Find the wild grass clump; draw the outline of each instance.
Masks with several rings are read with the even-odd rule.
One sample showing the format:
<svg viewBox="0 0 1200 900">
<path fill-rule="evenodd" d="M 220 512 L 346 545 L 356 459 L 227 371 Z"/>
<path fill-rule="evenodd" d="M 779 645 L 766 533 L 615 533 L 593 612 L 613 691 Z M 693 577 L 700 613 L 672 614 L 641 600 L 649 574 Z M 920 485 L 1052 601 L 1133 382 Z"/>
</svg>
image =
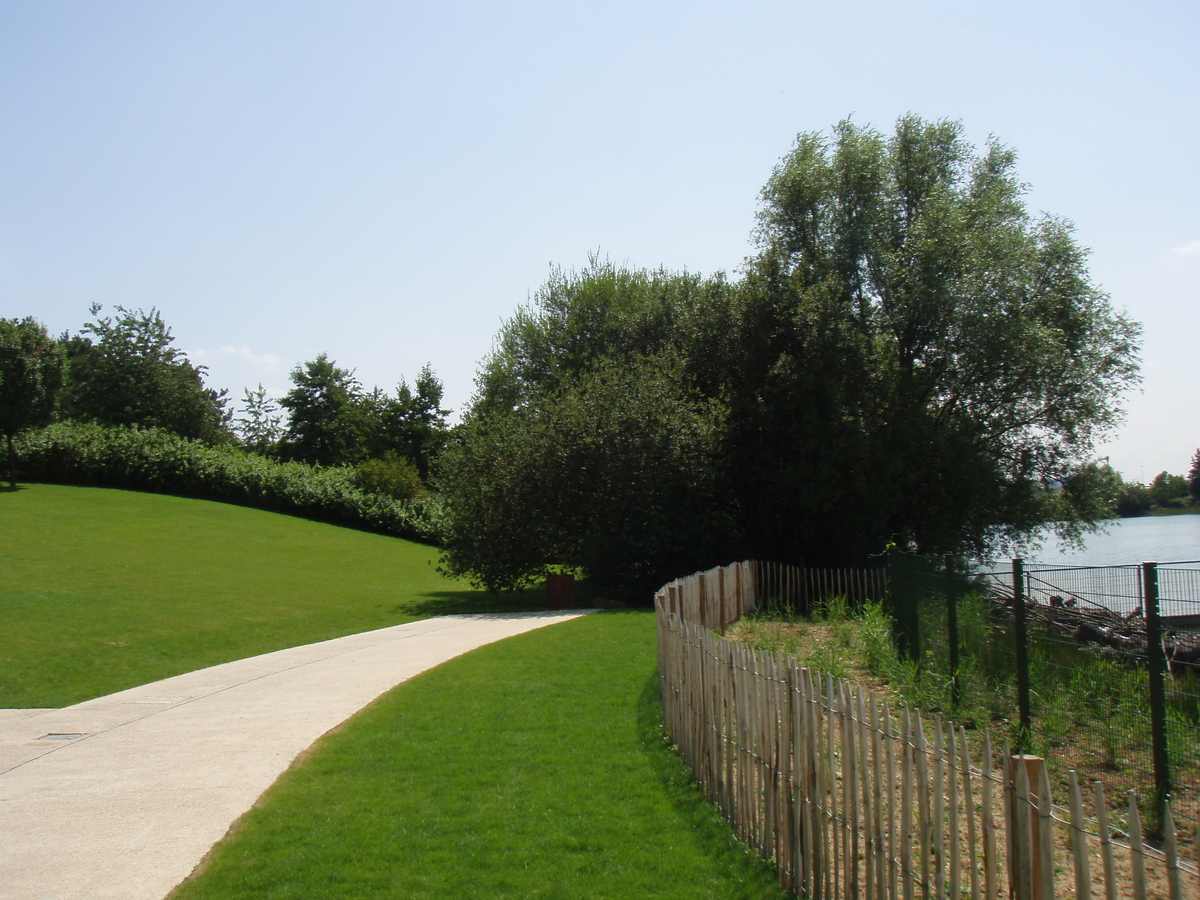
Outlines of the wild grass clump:
<svg viewBox="0 0 1200 900">
<path fill-rule="evenodd" d="M 895 692 L 904 702 L 930 712 L 952 714 L 960 721 L 991 717 L 993 711 L 986 705 L 988 694 L 979 690 L 971 694 L 981 702 L 970 708 L 951 708 L 951 686 L 953 678 L 943 647 L 927 647 L 921 660 L 908 659 L 900 652 L 894 639 L 892 618 L 881 602 L 867 602 L 854 607 L 845 596 L 833 596 L 816 605 L 809 616 L 787 619 L 773 614 L 753 613 L 732 626 L 727 637 L 787 656 L 826 675 L 855 680 Z M 983 604 L 969 598 L 961 602 L 960 628 L 974 639 L 977 632 L 986 634 L 987 622 Z M 983 683 L 983 670 L 960 661 L 959 683 Z"/>
<path fill-rule="evenodd" d="M 22 434 L 16 441 L 22 476 L 32 481 L 138 490 L 233 503 L 434 544 L 442 534 L 440 505 L 435 497 L 416 497 L 406 473 L 393 466 L 386 471 L 359 471 L 351 467 L 319 467 L 297 462 L 280 462 L 228 445 L 215 446 L 156 428 L 123 428 L 66 421 Z"/>
</svg>

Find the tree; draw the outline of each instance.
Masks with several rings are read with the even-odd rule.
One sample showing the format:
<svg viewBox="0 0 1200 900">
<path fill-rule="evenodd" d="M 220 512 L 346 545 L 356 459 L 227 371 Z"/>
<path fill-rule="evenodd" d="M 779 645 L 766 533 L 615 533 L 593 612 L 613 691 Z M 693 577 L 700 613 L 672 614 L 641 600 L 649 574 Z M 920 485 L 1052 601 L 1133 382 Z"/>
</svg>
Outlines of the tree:
<svg viewBox="0 0 1200 900">
<path fill-rule="evenodd" d="M 931 552 L 988 553 L 1026 534 L 1062 510 L 1045 500 L 1051 488 L 1087 463 L 1096 441 L 1120 420 L 1119 398 L 1137 378 L 1137 325 L 1113 310 L 1106 295 L 1092 283 L 1068 222 L 1026 212 L 1012 151 L 993 141 L 980 156 L 963 141 L 959 123 L 905 116 L 890 136 L 843 121 L 828 141 L 819 134 L 803 134 L 764 187 L 756 256 L 749 261 L 735 347 L 743 348 L 739 377 L 731 386 L 731 457 L 739 461 L 738 495 L 760 545 L 772 543 L 771 532 L 788 536 L 772 549 L 779 557 L 829 560 L 859 557 L 888 538 Z M 1063 526 L 1067 532 L 1091 525 L 1095 504 L 1078 503 Z"/>
<path fill-rule="evenodd" d="M 1189 494 L 1189 486 L 1187 481 L 1183 476 L 1171 474 L 1164 470 L 1155 477 L 1149 489 L 1150 498 L 1153 504 L 1160 508 L 1166 508 L 1183 505 Z"/>
<path fill-rule="evenodd" d="M 5 435 L 8 454 L 10 486 L 16 487 L 17 456 L 14 444 L 15 435 L 26 428 L 49 424 L 56 410 L 58 398 L 64 381 L 65 361 L 62 347 L 49 337 L 45 327 L 30 317 L 21 320 L 0 318 L 0 429 Z"/>
<path fill-rule="evenodd" d="M 1200 501 L 1200 449 L 1197 450 L 1192 459 L 1188 477 L 1189 492 L 1194 501 Z"/>
<path fill-rule="evenodd" d="M 440 461 L 439 479 L 450 529 L 444 541 L 443 565 L 454 575 L 466 575 L 490 590 L 522 587 L 559 565 L 579 568 L 601 586 L 643 598 L 661 582 L 663 573 L 686 574 L 729 546 L 729 516 L 721 508 L 715 459 L 721 415 L 720 406 L 681 389 L 675 362 L 655 356 L 637 361 L 603 361 L 540 401 L 470 419 Z"/>
<path fill-rule="evenodd" d="M 1116 508 L 1117 513 L 1121 518 L 1138 517 L 1145 515 L 1150 511 L 1152 504 L 1149 489 L 1140 483 L 1123 483 L 1118 498 Z"/>
<path fill-rule="evenodd" d="M 447 417 L 450 411 L 441 408 L 444 387 L 427 363 L 419 373 L 412 388 L 402 379 L 392 397 L 377 389 L 360 397 L 364 427 L 364 451 L 371 459 L 382 459 L 390 454 L 409 461 L 415 466 L 422 479 L 428 478 L 431 462 L 445 446 L 448 433 Z"/>
<path fill-rule="evenodd" d="M 483 361 L 472 411 L 476 415 L 528 405 L 568 383 L 603 360 L 627 359 L 633 361 L 665 352 L 681 365 L 679 376 L 706 397 L 720 393 L 722 342 L 728 338 L 731 289 L 721 274 L 708 279 L 691 273 L 632 269 L 592 255 L 585 270 L 577 272 L 555 268 L 528 305 L 519 309 L 502 327 L 493 352 Z"/>
<path fill-rule="evenodd" d="M 279 402 L 288 412 L 288 424 L 283 439 L 282 449 L 285 456 L 310 463 L 328 466 L 351 465 L 363 458 L 363 424 L 359 405 L 361 387 L 352 370 L 339 368 L 324 352 L 315 359 L 293 369 L 290 376 L 294 386 Z"/>
<path fill-rule="evenodd" d="M 251 452 L 266 455 L 275 452 L 283 435 L 282 420 L 279 404 L 273 399 L 267 396 L 264 386 L 260 383 L 255 390 L 245 389 L 242 407 L 242 415 L 235 420 L 235 429 L 243 448 Z"/>
<path fill-rule="evenodd" d="M 149 313 L 117 306 L 115 317 L 100 317 L 101 305 L 95 304 L 89 309 L 96 320 L 85 325 L 79 336 L 65 338 L 69 367 L 64 412 L 68 418 L 119 426 L 160 427 L 185 437 L 216 443 L 230 440 L 227 392 L 204 387 L 205 366 L 194 366 L 182 351 L 173 346 L 174 338 L 158 311 L 152 308 Z"/>
</svg>

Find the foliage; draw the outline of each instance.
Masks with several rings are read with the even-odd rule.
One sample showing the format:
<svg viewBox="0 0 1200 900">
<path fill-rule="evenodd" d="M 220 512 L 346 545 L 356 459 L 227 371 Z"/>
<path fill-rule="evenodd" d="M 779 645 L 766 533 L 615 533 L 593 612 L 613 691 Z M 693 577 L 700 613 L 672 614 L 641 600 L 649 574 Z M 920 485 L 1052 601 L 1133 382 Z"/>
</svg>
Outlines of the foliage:
<svg viewBox="0 0 1200 900">
<path fill-rule="evenodd" d="M 354 528 L 430 542 L 437 540 L 438 516 L 437 501 L 431 498 L 406 502 L 361 488 L 352 468 L 317 468 L 297 462 L 281 462 L 252 454 L 230 445 L 213 446 L 156 428 L 118 428 L 67 422 L 24 433 L 17 441 L 29 478 L 43 481 L 133 489 L 224 501 L 297 515 Z"/>
<path fill-rule="evenodd" d="M 720 407 L 681 388 L 677 366 L 667 358 L 648 358 L 636 362 L 602 363 L 534 402 L 471 418 L 442 459 L 439 482 L 448 516 L 444 564 L 450 573 L 468 575 L 490 589 L 513 588 L 540 578 L 554 565 L 577 567 L 605 588 L 649 592 L 666 573 L 680 574 L 692 571 L 726 544 L 729 526 L 719 506 L 714 454 L 721 416 Z"/>
<path fill-rule="evenodd" d="M 242 407 L 242 415 L 234 419 L 234 429 L 243 448 L 249 452 L 267 455 L 274 453 L 283 435 L 282 418 L 279 405 L 271 398 L 267 396 L 265 387 L 260 383 L 255 390 L 245 389 Z"/>
<path fill-rule="evenodd" d="M 378 389 L 360 398 L 364 428 L 364 451 L 369 457 L 384 458 L 391 454 L 410 460 L 422 480 L 428 477 L 432 461 L 445 447 L 448 435 L 446 419 L 450 411 L 441 408 L 443 385 L 427 364 L 419 373 L 412 389 L 402 379 L 393 396 L 388 396 Z"/>
<path fill-rule="evenodd" d="M 1166 508 L 1184 505 L 1189 495 L 1189 488 L 1187 480 L 1182 475 L 1173 475 L 1164 470 L 1154 478 L 1149 490 L 1151 502 L 1159 508 Z"/>
<path fill-rule="evenodd" d="M 1152 507 L 1152 503 L 1149 491 L 1145 486 L 1134 483 L 1123 483 L 1119 492 L 1116 508 L 1117 514 L 1123 518 L 1142 516 L 1149 512 Z"/>
<path fill-rule="evenodd" d="M 16 434 L 27 428 L 44 425 L 50 422 L 55 412 L 64 379 L 65 361 L 62 347 L 49 337 L 44 326 L 29 317 L 22 320 L 0 318 L 0 431 L 5 435 L 8 455 L 10 485 L 15 488 L 17 457 L 14 440 Z"/>
<path fill-rule="evenodd" d="M 355 483 L 365 491 L 381 494 L 403 501 L 413 500 L 421 494 L 423 489 L 421 478 L 416 466 L 408 460 L 389 450 L 383 457 L 364 460 L 355 467 Z"/>
<path fill-rule="evenodd" d="M 186 438 L 195 438 L 212 444 L 230 440 L 226 393 L 204 387 L 205 366 L 194 366 L 182 351 L 173 346 L 174 338 L 156 309 L 131 311 L 117 305 L 115 318 L 100 316 L 101 305 L 95 304 L 90 309 L 96 320 L 85 325 L 79 336 L 65 338 L 70 373 L 62 411 L 67 418 L 104 425 L 165 429 Z"/>
<path fill-rule="evenodd" d="M 1119 421 L 1119 396 L 1137 377 L 1137 325 L 1113 311 L 1106 296 L 1091 281 L 1068 223 L 1051 217 L 1032 218 L 1023 205 L 1013 152 L 993 141 L 980 156 L 961 139 L 961 125 L 905 116 L 890 137 L 846 121 L 835 128 L 832 143 L 817 134 L 803 134 L 765 186 L 758 230 L 759 254 L 749 263 L 743 331 L 735 342 L 751 375 L 735 385 L 730 429 L 746 476 L 739 485 L 742 499 L 767 534 L 791 534 L 789 556 L 808 547 L 829 558 L 837 546 L 862 550 L 893 534 L 899 543 L 935 551 L 992 552 L 1063 510 L 1047 509 L 1046 491 L 1085 464 L 1097 439 Z M 1075 507 L 1076 523 L 1090 524 L 1086 504 Z"/>
<path fill-rule="evenodd" d="M 1052 492 L 1049 500 L 1052 509 L 1056 509 L 1055 518 L 1061 521 L 1097 521 L 1111 518 L 1119 514 L 1118 509 L 1127 487 L 1120 474 L 1108 464 L 1090 463 L 1081 466 L 1064 479 L 1058 492 Z"/>
<path fill-rule="evenodd" d="M 1193 500 L 1200 501 L 1200 448 L 1196 452 L 1192 457 L 1191 466 L 1187 477 L 1188 479 L 1189 492 Z"/>
<path fill-rule="evenodd" d="M 603 360 L 636 360 L 668 352 L 680 366 L 678 376 L 708 397 L 719 391 L 714 364 L 729 326 L 730 287 L 722 276 L 706 279 L 693 274 L 630 269 L 592 255 L 587 268 L 577 273 L 555 268 L 528 306 L 520 308 L 502 327 L 494 349 L 482 365 L 472 413 L 476 418 L 538 403 Z"/>
<path fill-rule="evenodd" d="M 446 418 L 450 411 L 440 408 L 444 387 L 427 364 L 421 369 L 412 388 L 402 379 L 393 397 L 376 388 L 366 393 L 351 371 L 339 367 L 322 353 L 315 359 L 295 368 L 290 376 L 295 386 L 279 403 L 288 411 L 288 425 L 279 448 L 284 457 L 327 466 L 355 465 L 367 460 L 398 456 L 411 462 L 422 479 L 427 478 L 431 461 L 445 445 L 448 433 Z"/>
<path fill-rule="evenodd" d="M 1189 481 L 1182 476 L 1163 471 L 1158 474 L 1149 486 L 1136 483 L 1127 483 L 1116 474 L 1116 485 L 1114 511 L 1121 517 L 1136 517 L 1154 513 L 1157 510 L 1176 510 L 1186 507 L 1190 501 Z"/>
<path fill-rule="evenodd" d="M 294 386 L 279 402 L 288 412 L 288 423 L 281 450 L 286 458 L 324 466 L 350 465 L 362 459 L 363 424 L 358 401 L 361 388 L 352 371 L 338 367 L 324 352 L 315 359 L 293 369 L 290 376 Z"/>
</svg>

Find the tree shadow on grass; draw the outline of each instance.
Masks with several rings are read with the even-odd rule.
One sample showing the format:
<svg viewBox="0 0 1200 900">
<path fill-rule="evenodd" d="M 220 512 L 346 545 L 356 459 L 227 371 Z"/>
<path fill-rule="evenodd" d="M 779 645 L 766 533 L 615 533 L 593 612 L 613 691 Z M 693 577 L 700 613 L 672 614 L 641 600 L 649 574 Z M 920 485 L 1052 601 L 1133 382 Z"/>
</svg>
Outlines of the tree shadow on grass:
<svg viewBox="0 0 1200 900">
<path fill-rule="evenodd" d="M 393 607 L 391 612 L 423 617 L 462 614 L 534 611 L 547 610 L 546 593 L 544 586 L 518 591 L 491 593 L 481 590 L 453 590 L 429 592 Z"/>
<path fill-rule="evenodd" d="M 543 583 L 522 590 L 490 592 L 477 589 L 465 589 L 427 592 L 393 607 L 390 612 L 425 617 L 441 615 L 541 611 L 557 608 L 548 606 L 546 587 Z M 597 589 L 585 578 L 575 583 L 575 600 L 572 609 L 588 609 L 609 602 L 600 598 Z"/>
<path fill-rule="evenodd" d="M 745 890 L 739 897 L 782 898 L 789 896 L 779 885 L 771 865 L 758 857 L 750 847 L 736 838 L 731 827 L 716 806 L 705 798 L 691 771 L 664 735 L 657 675 L 652 675 L 646 682 L 637 704 L 638 735 L 650 767 L 663 786 L 666 794 L 683 820 L 687 823 L 698 846 L 708 855 L 742 877 Z"/>
</svg>

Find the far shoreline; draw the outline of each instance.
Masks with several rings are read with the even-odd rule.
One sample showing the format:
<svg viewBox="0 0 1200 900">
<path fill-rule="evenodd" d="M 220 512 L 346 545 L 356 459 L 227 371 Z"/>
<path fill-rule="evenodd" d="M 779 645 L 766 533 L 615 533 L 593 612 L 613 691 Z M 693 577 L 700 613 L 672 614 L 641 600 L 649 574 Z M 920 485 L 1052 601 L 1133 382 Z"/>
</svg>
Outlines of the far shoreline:
<svg viewBox="0 0 1200 900">
<path fill-rule="evenodd" d="M 1133 516 L 1122 516 L 1121 519 L 1132 518 L 1160 517 L 1165 516 L 1188 515 L 1200 515 L 1200 506 L 1190 506 L 1186 507 L 1177 507 L 1157 508 L 1149 510 L 1144 513 Z"/>
</svg>

